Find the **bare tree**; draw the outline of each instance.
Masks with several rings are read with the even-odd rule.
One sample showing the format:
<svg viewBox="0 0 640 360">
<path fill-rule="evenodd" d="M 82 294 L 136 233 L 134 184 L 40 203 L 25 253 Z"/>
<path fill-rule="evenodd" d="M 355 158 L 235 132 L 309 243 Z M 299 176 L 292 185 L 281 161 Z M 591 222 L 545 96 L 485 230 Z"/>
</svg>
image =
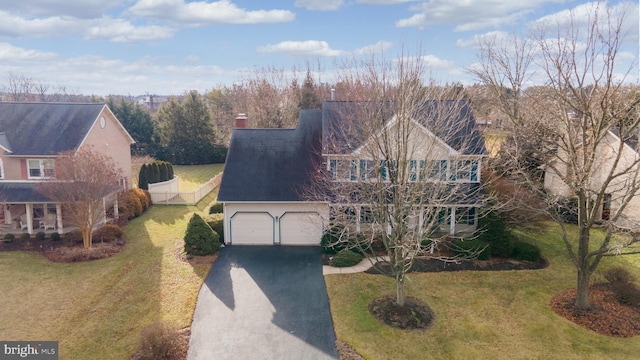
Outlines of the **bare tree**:
<svg viewBox="0 0 640 360">
<path fill-rule="evenodd" d="M 7 77 L 7 84 L 1 87 L 0 90 L 6 94 L 8 101 L 17 102 L 61 102 L 84 101 L 83 97 L 70 92 L 65 86 L 52 86 L 48 84 L 39 82 L 23 74 L 10 73 Z"/>
<path fill-rule="evenodd" d="M 92 230 L 104 217 L 104 199 L 122 189 L 119 183 L 123 177 L 122 172 L 116 166 L 112 158 L 87 147 L 76 151 L 71 150 L 61 153 L 55 160 L 55 178 L 38 185 L 38 190 L 53 201 L 61 203 L 66 213 L 70 214 L 73 222 L 82 232 L 84 248 L 89 249 L 92 244 Z"/>
<path fill-rule="evenodd" d="M 613 236 L 624 228 L 638 229 L 638 224 L 625 221 L 626 210 L 640 192 L 640 160 L 637 143 L 640 121 L 639 112 L 640 96 L 637 87 L 624 86 L 626 76 L 635 65 L 623 69 L 621 49 L 624 37 L 624 10 L 614 14 L 605 2 L 592 4 L 587 18 L 578 18 L 572 11 L 564 23 L 547 24 L 523 40 L 514 36 L 508 39 L 488 39 L 482 42 L 479 51 L 480 65 L 471 70 L 484 84 L 488 85 L 513 126 L 509 156 L 509 174 L 536 191 L 547 206 L 541 210 L 560 224 L 566 248 L 577 270 L 577 292 L 575 306 L 585 309 L 590 308 L 589 295 L 590 279 L 603 257 L 628 252 L 635 253 L 632 246 L 639 238 L 631 236 Z M 563 215 L 568 211 L 566 202 L 560 194 L 575 199 L 578 228 L 578 235 L 568 231 Z M 544 177 L 536 176 L 528 159 L 537 158 L 546 170 Z M 601 240 L 591 237 L 591 229 L 600 222 L 606 230 Z M 613 203 L 610 213 L 603 217 L 603 207 Z M 579 23 L 587 23 L 586 28 L 579 27 Z"/>
<path fill-rule="evenodd" d="M 353 233 L 357 232 L 355 245 L 365 252 L 370 244 L 381 244 L 388 259 L 388 266 L 379 266 L 380 270 L 396 279 L 396 303 L 402 307 L 406 302 L 405 278 L 416 256 L 423 254 L 425 245 L 435 248 L 448 243 L 446 239 L 461 232 L 474 233 L 479 208 L 484 202 L 480 194 L 480 160 L 486 152 L 480 133 L 474 130 L 474 120 L 468 103 L 462 99 L 463 92 L 447 87 L 423 84 L 427 70 L 421 57 L 401 56 L 393 61 L 373 57 L 365 61 L 347 64 L 341 75 L 340 83 L 350 90 L 349 97 L 354 101 L 337 101 L 325 103 L 324 111 L 328 114 L 322 151 L 326 156 L 326 167 L 310 192 L 331 203 L 331 223 L 338 229 L 343 229 L 337 236 L 340 242 L 353 242 Z M 442 260 L 454 260 L 442 256 Z M 374 266 L 382 265 L 374 261 Z"/>
</svg>

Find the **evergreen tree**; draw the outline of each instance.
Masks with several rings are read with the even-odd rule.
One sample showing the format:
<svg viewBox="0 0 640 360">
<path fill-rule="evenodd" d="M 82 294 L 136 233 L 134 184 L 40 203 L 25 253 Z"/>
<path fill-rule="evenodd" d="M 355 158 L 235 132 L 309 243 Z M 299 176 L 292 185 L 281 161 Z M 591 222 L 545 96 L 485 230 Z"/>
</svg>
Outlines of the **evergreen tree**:
<svg viewBox="0 0 640 360">
<path fill-rule="evenodd" d="M 138 187 L 141 189 L 148 190 L 148 166 L 147 164 L 143 164 L 140 169 L 139 174 L 138 183 Z"/>
</svg>

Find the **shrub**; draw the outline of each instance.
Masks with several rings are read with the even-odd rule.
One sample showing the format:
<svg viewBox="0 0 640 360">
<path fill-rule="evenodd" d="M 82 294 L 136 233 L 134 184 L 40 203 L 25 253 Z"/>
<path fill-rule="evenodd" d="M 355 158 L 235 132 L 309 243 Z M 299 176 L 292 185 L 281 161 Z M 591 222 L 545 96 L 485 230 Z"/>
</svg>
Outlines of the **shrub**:
<svg viewBox="0 0 640 360">
<path fill-rule="evenodd" d="M 207 223 L 219 236 L 219 240 L 221 244 L 224 244 L 224 218 L 219 218 L 221 219 L 217 219 L 209 221 Z"/>
<path fill-rule="evenodd" d="M 36 240 L 40 241 L 44 241 L 46 237 L 46 236 L 45 232 L 40 231 L 35 234 L 35 236 Z"/>
<path fill-rule="evenodd" d="M 359 263 L 364 257 L 360 254 L 350 250 L 345 249 L 340 251 L 330 260 L 330 264 L 335 267 L 347 267 L 355 265 Z"/>
<path fill-rule="evenodd" d="M 57 232 L 55 232 L 50 235 L 50 239 L 55 242 L 60 241 L 61 239 L 61 235 Z"/>
<path fill-rule="evenodd" d="M 140 169 L 138 179 L 138 187 L 145 190 L 148 190 L 148 166 L 147 164 L 143 164 Z"/>
<path fill-rule="evenodd" d="M 111 224 L 106 224 L 99 228 L 93 232 L 92 241 L 93 243 L 100 242 L 112 242 L 122 238 L 123 234 L 123 230 L 119 226 Z"/>
<path fill-rule="evenodd" d="M 492 211 L 479 219 L 479 227 L 482 231 L 478 237 L 479 240 L 488 243 L 491 248 L 491 255 L 496 257 L 505 258 L 511 257 L 513 253 L 513 238 L 503 218 L 496 212 Z"/>
<path fill-rule="evenodd" d="M 562 198 L 557 201 L 557 209 L 552 209 L 552 213 L 556 213 L 559 218 L 565 223 L 570 224 L 578 224 L 578 199 L 574 197 L 575 198 Z"/>
<path fill-rule="evenodd" d="M 617 301 L 622 304 L 631 306 L 636 307 L 640 307 L 640 290 L 634 284 L 627 282 L 616 282 L 611 284 L 611 289 L 613 290 L 614 296 Z"/>
<path fill-rule="evenodd" d="M 457 255 L 465 257 L 475 257 L 480 260 L 487 260 L 491 258 L 491 249 L 490 245 L 486 242 L 476 239 L 455 239 L 451 244 L 451 250 Z"/>
<path fill-rule="evenodd" d="M 212 205 L 209 210 L 209 214 L 222 213 L 223 213 L 223 204 L 221 203 L 216 203 Z"/>
<path fill-rule="evenodd" d="M 346 249 L 348 249 L 359 254 L 364 255 L 367 253 L 371 252 L 371 242 L 367 241 L 367 239 L 360 233 L 356 233 L 354 234 L 350 234 L 347 239 Z"/>
<path fill-rule="evenodd" d="M 129 220 L 139 216 L 142 214 L 143 210 L 142 204 L 139 198 L 131 188 L 127 193 L 125 200 L 125 211 Z"/>
<path fill-rule="evenodd" d="M 538 261 L 541 256 L 540 249 L 535 245 L 529 243 L 517 241 L 513 243 L 513 258 L 517 260 L 526 261 Z"/>
<path fill-rule="evenodd" d="M 635 280 L 635 276 L 629 272 L 626 268 L 620 266 L 616 266 L 606 270 L 604 273 L 604 278 L 609 282 L 613 284 L 618 283 L 633 283 Z"/>
<path fill-rule="evenodd" d="M 20 239 L 21 242 L 25 243 L 30 241 L 31 237 L 29 233 L 22 233 L 19 239 Z"/>
<path fill-rule="evenodd" d="M 10 243 L 14 241 L 15 237 L 15 235 L 11 233 L 6 233 L 4 237 L 4 242 Z"/>
<path fill-rule="evenodd" d="M 219 250 L 221 245 L 218 234 L 212 230 L 210 226 L 197 214 L 194 214 L 190 220 L 184 237 L 185 245 L 184 249 L 187 254 L 196 255 L 207 255 L 212 254 Z"/>
<path fill-rule="evenodd" d="M 74 246 L 74 245 L 83 243 L 82 231 L 78 230 L 74 230 L 72 231 L 64 234 L 62 239 L 65 246 L 70 247 Z"/>
<path fill-rule="evenodd" d="M 158 322 L 148 326 L 142 330 L 137 359 L 146 360 L 152 360 L 159 359 L 168 360 L 177 359 L 180 357 L 181 349 L 181 343 L 179 334 L 176 330 L 162 323 Z"/>
<path fill-rule="evenodd" d="M 146 211 L 149 207 L 151 204 L 150 194 L 148 191 L 138 188 L 134 188 L 130 190 L 139 199 L 142 206 L 142 212 Z"/>
<path fill-rule="evenodd" d="M 339 225 L 335 225 L 330 228 L 325 232 L 321 238 L 321 248 L 323 253 L 328 254 L 335 254 L 345 248 L 346 244 L 340 240 L 345 230 L 343 226 Z"/>
</svg>

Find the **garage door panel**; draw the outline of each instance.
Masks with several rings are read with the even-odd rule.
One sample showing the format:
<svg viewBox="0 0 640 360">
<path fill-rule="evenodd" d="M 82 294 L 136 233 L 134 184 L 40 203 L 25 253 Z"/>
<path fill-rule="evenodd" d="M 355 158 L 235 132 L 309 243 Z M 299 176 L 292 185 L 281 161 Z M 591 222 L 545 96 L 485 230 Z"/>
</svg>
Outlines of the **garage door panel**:
<svg viewBox="0 0 640 360">
<path fill-rule="evenodd" d="M 231 219 L 231 245 L 272 245 L 274 242 L 274 220 L 271 215 L 265 212 L 245 212 L 247 213 L 237 212 Z"/>
<path fill-rule="evenodd" d="M 283 214 L 280 220 L 280 240 L 282 245 L 319 245 L 322 234 L 322 220 L 318 213 L 314 212 L 310 212 L 308 213 L 287 213 Z"/>
</svg>

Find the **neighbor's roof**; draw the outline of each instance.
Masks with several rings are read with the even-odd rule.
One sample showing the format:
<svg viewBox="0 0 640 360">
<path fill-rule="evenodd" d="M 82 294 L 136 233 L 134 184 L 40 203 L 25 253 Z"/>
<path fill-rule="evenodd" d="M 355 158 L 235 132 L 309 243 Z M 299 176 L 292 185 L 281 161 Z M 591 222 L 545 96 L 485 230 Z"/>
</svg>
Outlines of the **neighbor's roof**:
<svg viewBox="0 0 640 360">
<path fill-rule="evenodd" d="M 106 105 L 93 103 L 10 103 L 0 102 L 0 147 L 9 151 L 11 155 L 55 155 L 61 152 L 78 148 Z"/>
<path fill-rule="evenodd" d="M 380 103 L 345 101 L 324 101 L 323 106 L 323 154 L 349 154 L 358 148 L 365 141 L 369 138 L 372 128 L 370 120 L 363 117 L 380 117 L 385 125 L 395 116 L 393 103 Z M 443 141 L 449 146 L 463 155 L 488 155 L 481 133 L 476 129 L 475 119 L 469 101 L 457 100 L 427 100 L 412 115 L 413 119 Z"/>
<path fill-rule="evenodd" d="M 317 166 L 321 163 L 320 150 L 321 128 L 321 110 L 302 110 L 300 114 L 298 127 L 294 129 L 234 129 L 218 194 L 218 200 L 222 202 L 239 201 L 277 201 L 304 201 L 305 184 L 309 184 Z"/>
</svg>

